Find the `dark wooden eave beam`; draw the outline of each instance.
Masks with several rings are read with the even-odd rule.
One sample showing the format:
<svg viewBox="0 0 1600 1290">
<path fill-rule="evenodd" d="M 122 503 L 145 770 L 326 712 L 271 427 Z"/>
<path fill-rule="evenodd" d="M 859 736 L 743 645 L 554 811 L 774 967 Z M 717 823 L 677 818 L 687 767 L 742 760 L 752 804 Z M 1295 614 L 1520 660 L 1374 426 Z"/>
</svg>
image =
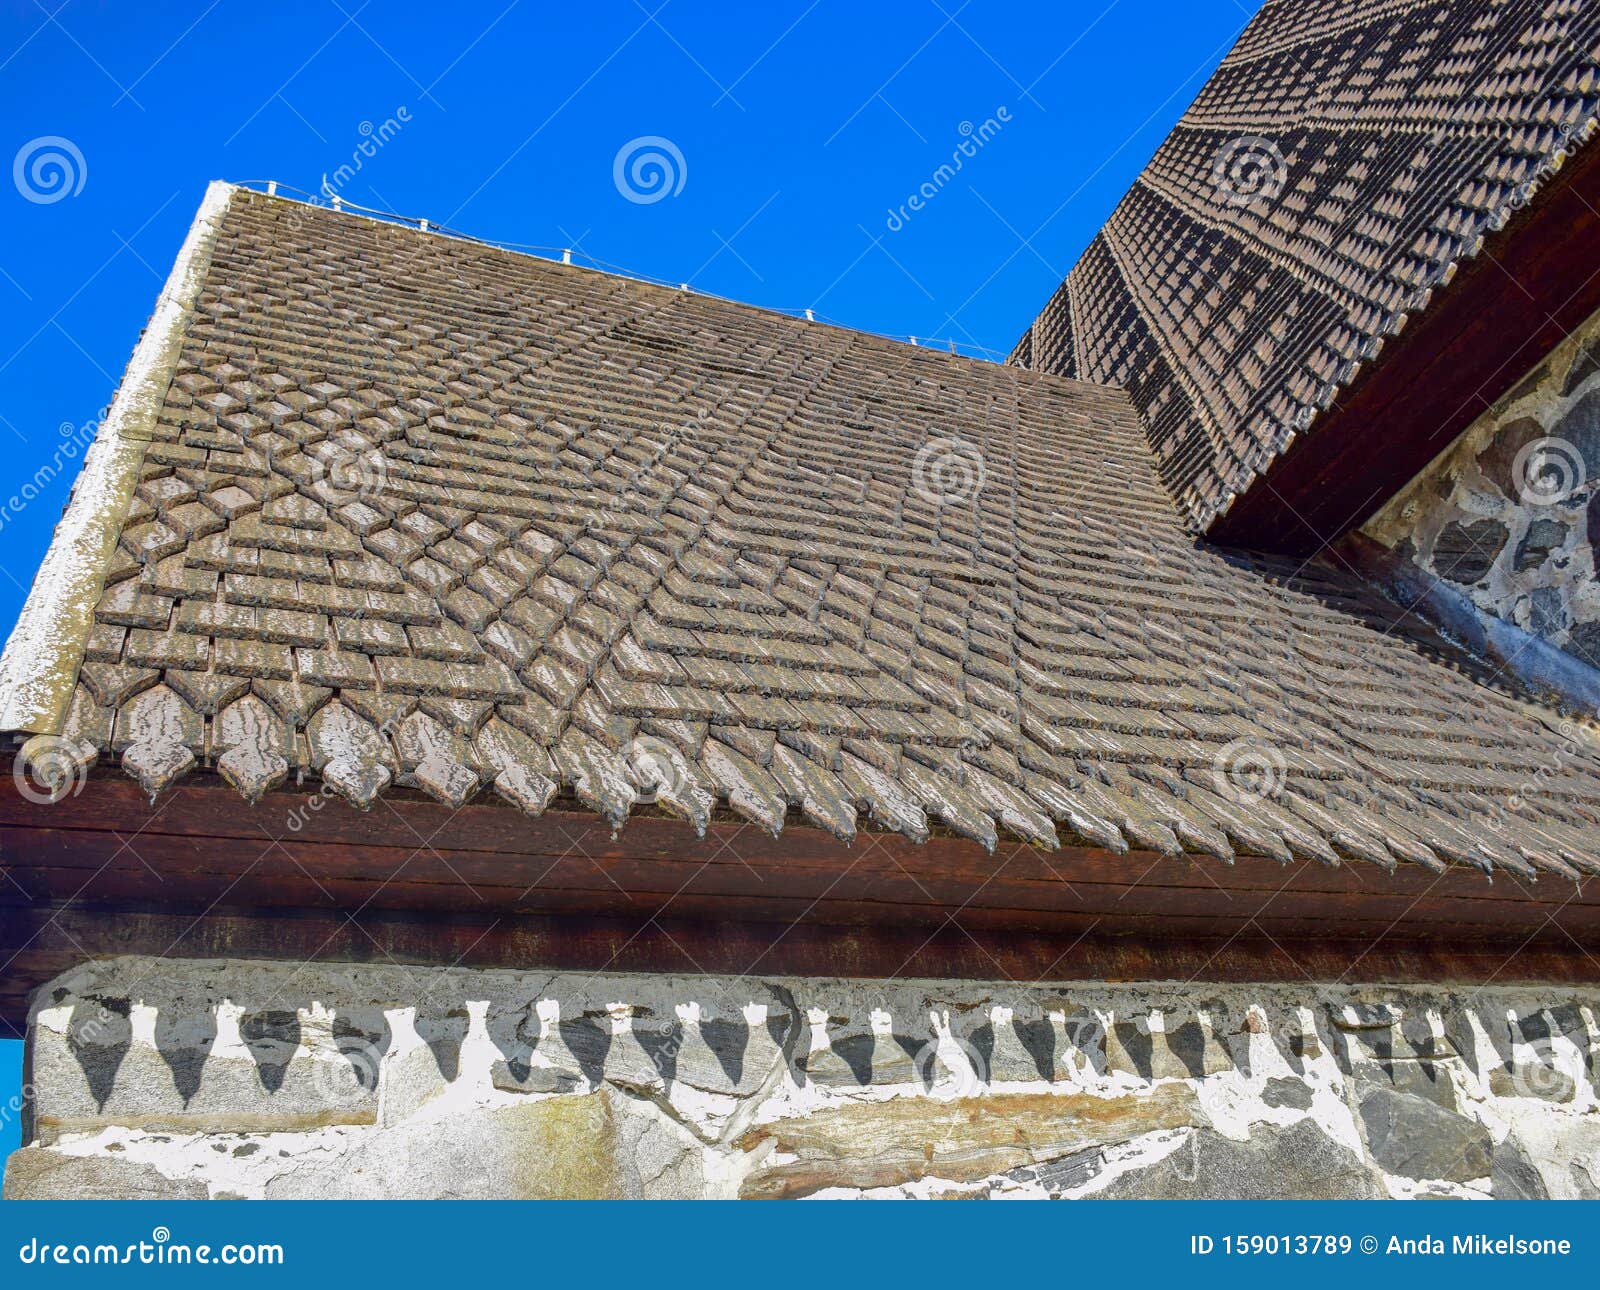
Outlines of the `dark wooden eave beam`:
<svg viewBox="0 0 1600 1290">
<path fill-rule="evenodd" d="M 194 774 L 152 806 L 115 767 L 100 767 L 79 795 L 48 806 L 21 800 L 4 774 L 0 789 L 0 1016 L 23 1016 L 31 990 L 88 955 L 122 953 L 488 964 L 592 970 L 1042 979 L 1111 978 L 1291 979 L 1600 979 L 1600 878 L 1579 885 L 1550 875 L 1535 884 L 1460 868 L 1444 873 L 1242 857 L 1236 862 L 1068 847 L 1051 854 L 1009 843 L 992 856 L 967 840 L 941 835 L 920 846 L 893 834 L 862 834 L 851 847 L 797 823 L 776 838 L 743 821 L 718 819 L 701 839 L 681 820 L 636 816 L 618 836 L 593 813 L 554 810 L 535 820 L 489 798 L 454 811 L 413 793 L 386 797 L 365 815 L 334 799 L 311 811 L 305 792 L 275 791 L 253 807 L 210 775 Z"/>
</svg>

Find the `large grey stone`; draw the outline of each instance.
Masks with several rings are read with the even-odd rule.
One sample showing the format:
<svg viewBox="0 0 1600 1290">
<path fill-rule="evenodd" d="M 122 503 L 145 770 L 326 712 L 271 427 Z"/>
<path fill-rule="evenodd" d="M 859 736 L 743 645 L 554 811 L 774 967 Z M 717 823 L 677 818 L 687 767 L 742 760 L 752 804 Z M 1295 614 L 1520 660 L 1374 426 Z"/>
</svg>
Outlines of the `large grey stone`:
<svg viewBox="0 0 1600 1290">
<path fill-rule="evenodd" d="M 750 1129 L 735 1144 L 763 1162 L 744 1180 L 740 1195 L 753 1198 L 796 1197 L 829 1188 L 876 1188 L 896 1186 L 926 1178 L 969 1182 L 1062 1158 L 1088 1148 L 1127 1141 L 1146 1133 L 1204 1123 L 1204 1114 L 1189 1087 L 1167 1083 L 1130 1096 L 1102 1097 L 1079 1093 L 1007 1093 L 940 1101 L 915 1096 L 878 1102 L 849 1102 Z"/>
<path fill-rule="evenodd" d="M 1590 621 L 1574 625 L 1570 630 L 1565 648 L 1573 656 L 1594 667 L 1600 667 L 1600 621 Z M 1600 550 L 1600 493 L 1590 504 L 1590 541 Z"/>
<path fill-rule="evenodd" d="M 1571 445 L 1583 460 L 1583 482 L 1600 478 L 1600 390 L 1591 390 L 1579 398 L 1551 427 L 1551 435 Z"/>
<path fill-rule="evenodd" d="M 1452 520 L 1440 532 L 1433 547 L 1432 562 L 1434 571 L 1446 579 L 1464 585 L 1478 582 L 1485 577 L 1508 541 L 1509 531 L 1505 525 L 1493 520 L 1484 520 L 1468 523 Z"/>
<path fill-rule="evenodd" d="M 1372 1005 L 1359 1011 L 1357 1018 L 1339 1018 L 1339 1066 L 1349 1074 L 1361 1097 L 1370 1088 L 1394 1089 L 1421 1097 L 1452 1111 L 1458 1106 L 1451 1070 L 1464 1071 L 1464 1064 L 1451 1037 L 1434 1035 L 1430 1027 L 1388 1005 Z M 1384 1025 L 1386 1014 L 1393 1019 Z"/>
<path fill-rule="evenodd" d="M 52 1148 L 30 1147 L 14 1151 L 6 1163 L 3 1191 L 4 1200 L 107 1199 L 204 1199 L 209 1194 L 204 1184 L 193 1179 L 170 1179 L 151 1165 L 108 1154 L 89 1156 L 68 1155 Z"/>
<path fill-rule="evenodd" d="M 704 1183 L 700 1149 L 651 1109 L 609 1091 L 600 1093 L 544 1098 L 518 1105 L 468 1109 L 461 1113 L 410 1121 L 378 1131 L 350 1130 L 349 1147 L 334 1157 L 296 1162 L 266 1186 L 267 1198 L 441 1199 L 682 1198 L 702 1195 Z"/>
<path fill-rule="evenodd" d="M 1549 1193 L 1538 1171 L 1516 1140 L 1515 1135 L 1509 1134 L 1493 1151 L 1491 1174 L 1491 1194 L 1497 1199 L 1549 1199 Z"/>
<path fill-rule="evenodd" d="M 1486 1177 L 1491 1173 L 1492 1135 L 1484 1125 L 1414 1094 L 1386 1088 L 1377 1088 L 1365 1093 L 1360 1103 L 1360 1116 L 1372 1158 L 1389 1173 L 1416 1180 L 1440 1179 L 1463 1182 Z"/>
<path fill-rule="evenodd" d="M 1557 520 L 1548 518 L 1536 518 L 1530 523 L 1520 539 L 1514 555 L 1514 571 L 1522 572 L 1536 568 L 1548 558 L 1550 554 L 1564 543 L 1568 534 L 1567 526 Z"/>
<path fill-rule="evenodd" d="M 1150 1166 L 1122 1173 L 1103 1189 L 1089 1194 L 1097 1199 L 1381 1199 L 1386 1193 L 1371 1169 L 1357 1155 L 1330 1139 L 1313 1120 L 1303 1119 L 1286 1128 L 1265 1124 L 1252 1126 L 1248 1140 L 1240 1143 L 1208 1128 L 1195 1129 L 1177 1150 Z"/>
<path fill-rule="evenodd" d="M 1540 587 L 1513 603 L 1512 621 L 1531 633 L 1544 639 L 1552 639 L 1560 636 L 1568 627 L 1568 618 L 1563 591 L 1555 587 Z"/>
<path fill-rule="evenodd" d="M 1591 376 L 1600 371 L 1600 339 L 1591 339 L 1588 343 L 1579 348 L 1563 380 L 1561 390 L 1562 395 L 1571 394 Z"/>
<path fill-rule="evenodd" d="M 1489 1073 L 1489 1089 L 1496 1097 L 1527 1097 L 1560 1104 L 1573 1102 L 1578 1087 L 1570 1075 L 1553 1064 L 1533 1059 L 1519 1058 L 1509 1067 L 1494 1067 Z"/>
<path fill-rule="evenodd" d="M 1552 1199 L 1600 1199 L 1600 1115 L 1534 1115 L 1518 1114 L 1515 1131 L 1517 1144 L 1545 1190 Z"/>
<path fill-rule="evenodd" d="M 1517 484 L 1513 477 L 1516 457 L 1529 443 L 1546 436 L 1547 432 L 1540 422 L 1530 417 L 1518 417 L 1499 430 L 1477 459 L 1477 465 L 1485 477 L 1499 487 L 1506 497 L 1514 499 L 1518 496 Z"/>
<path fill-rule="evenodd" d="M 1100 1173 L 1103 1167 L 1103 1153 L 1097 1149 L 1091 1149 L 1042 1164 L 1033 1169 L 1018 1171 L 1013 1176 L 1021 1180 L 1032 1180 L 1052 1196 L 1082 1187 Z"/>
<path fill-rule="evenodd" d="M 1306 1110 L 1311 1106 L 1313 1099 L 1312 1090 L 1301 1080 L 1281 1077 L 1268 1080 L 1262 1091 L 1262 1100 L 1268 1107 Z"/>
</svg>

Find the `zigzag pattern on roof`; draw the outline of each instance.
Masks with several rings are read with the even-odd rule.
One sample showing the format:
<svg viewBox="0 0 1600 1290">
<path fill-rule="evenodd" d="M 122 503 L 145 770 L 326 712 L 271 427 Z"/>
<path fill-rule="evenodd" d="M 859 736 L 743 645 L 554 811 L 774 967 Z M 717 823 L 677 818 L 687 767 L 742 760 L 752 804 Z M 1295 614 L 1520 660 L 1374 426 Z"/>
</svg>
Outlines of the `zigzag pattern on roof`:
<svg viewBox="0 0 1600 1290">
<path fill-rule="evenodd" d="M 1003 836 L 1050 849 L 1064 842 L 1110 850 L 1471 866 L 1519 875 L 1600 873 L 1600 763 L 1591 737 L 1510 693 L 1492 674 L 1346 573 L 1208 549 L 1183 531 L 1127 397 L 1112 389 L 970 360 L 244 192 L 232 194 L 108 573 L 64 735 L 86 760 L 115 758 L 153 794 L 205 766 L 254 799 L 293 776 L 367 807 L 398 784 L 455 806 L 489 791 L 533 815 L 567 792 L 620 827 L 641 803 L 704 826 L 724 808 L 776 834 L 795 815 L 844 839 L 869 821 L 919 840 L 941 827 L 993 848 Z"/>
</svg>

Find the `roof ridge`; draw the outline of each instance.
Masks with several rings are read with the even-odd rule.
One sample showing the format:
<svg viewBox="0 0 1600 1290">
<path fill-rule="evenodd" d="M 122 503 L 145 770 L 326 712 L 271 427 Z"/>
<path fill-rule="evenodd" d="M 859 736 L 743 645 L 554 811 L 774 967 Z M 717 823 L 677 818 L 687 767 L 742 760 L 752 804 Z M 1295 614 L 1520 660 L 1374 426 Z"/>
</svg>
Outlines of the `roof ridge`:
<svg viewBox="0 0 1600 1290">
<path fill-rule="evenodd" d="M 693 296 L 766 315 L 784 318 L 800 326 L 825 327 L 927 355 L 995 368 L 1007 366 L 1007 351 L 968 344 L 996 357 L 991 359 L 945 347 L 965 343 L 924 336 L 928 344 L 917 344 L 918 338 L 875 331 L 828 318 L 803 316 L 814 309 L 790 309 L 747 301 L 640 273 L 581 252 L 592 263 L 582 264 L 543 255 L 538 251 L 570 253 L 571 249 L 504 242 L 456 230 L 427 219 L 364 206 L 341 199 L 337 207 L 284 194 L 275 180 L 269 192 L 247 186 L 260 181 L 215 181 L 255 199 L 284 202 L 332 216 L 350 216 L 393 227 L 411 229 L 422 234 L 527 260 L 552 268 L 574 270 L 638 284 L 667 293 L 686 291 Z"/>
</svg>

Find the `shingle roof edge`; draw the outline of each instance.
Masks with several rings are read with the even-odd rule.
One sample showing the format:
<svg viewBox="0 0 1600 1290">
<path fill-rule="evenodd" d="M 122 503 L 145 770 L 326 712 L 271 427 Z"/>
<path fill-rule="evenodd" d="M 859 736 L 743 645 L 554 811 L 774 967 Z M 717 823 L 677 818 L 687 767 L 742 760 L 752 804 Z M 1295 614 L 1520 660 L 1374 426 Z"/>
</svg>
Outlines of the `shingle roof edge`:
<svg viewBox="0 0 1600 1290">
<path fill-rule="evenodd" d="M 209 268 L 212 246 L 235 187 L 221 181 L 211 182 L 109 408 L 85 456 L 85 461 L 0 660 L 0 731 L 52 736 L 60 732 L 79 672 L 108 564 L 137 482 L 151 428 L 169 386 L 194 303 Z"/>
<path fill-rule="evenodd" d="M 1330 381 L 1317 402 L 1301 402 L 1292 416 L 1290 433 L 1260 467 L 1247 466 L 1215 500 L 1207 501 L 1188 495 L 1174 485 L 1163 461 L 1161 475 L 1188 527 L 1197 534 L 1211 532 L 1230 512 L 1239 499 L 1256 487 L 1297 441 L 1315 432 L 1319 418 L 1342 396 L 1384 363 L 1384 350 L 1445 291 L 1459 272 L 1479 258 L 1489 237 L 1499 233 L 1540 198 L 1581 151 L 1600 146 L 1600 112 L 1599 108 L 1556 132 L 1559 142 L 1542 160 L 1534 175 L 1518 186 L 1501 206 L 1488 214 L 1457 256 L 1437 266 L 1430 281 L 1417 286 L 1408 298 L 1395 307 L 1382 326 L 1371 356 L 1354 361 L 1342 379 Z M 1005 362 L 1035 373 L 1032 342 L 1038 325 L 1057 298 L 1066 298 L 1068 326 L 1075 334 L 1082 325 L 1072 306 L 1067 284 L 1105 234 L 1103 229 L 1092 238 L 1067 275 L 1020 334 Z M 1148 187 L 1142 171 L 1107 220 L 1107 226 L 1138 189 Z M 1186 128 L 1187 112 L 1172 129 L 1174 136 Z M 1142 309 L 1136 295 L 1130 293 L 1132 307 Z M 1135 406 L 1143 423 L 1146 410 Z"/>
<path fill-rule="evenodd" d="M 1230 512 L 1236 502 L 1269 474 L 1274 463 L 1282 459 L 1297 439 L 1313 432 L 1320 417 L 1343 395 L 1382 364 L 1386 343 L 1400 337 L 1410 322 L 1427 310 L 1464 267 L 1478 260 L 1489 237 L 1502 232 L 1552 186 L 1562 171 L 1583 149 L 1600 146 L 1600 107 L 1557 132 L 1560 143 L 1545 157 L 1533 176 L 1518 186 L 1503 204 L 1485 217 L 1483 225 L 1457 256 L 1437 268 L 1433 279 L 1416 287 L 1387 323 L 1371 356 L 1356 360 L 1343 380 L 1333 380 L 1318 402 L 1302 404 L 1298 412 L 1304 423 L 1294 428 L 1261 467 L 1248 466 L 1240 476 L 1215 502 L 1183 502 L 1182 509 L 1190 513 L 1195 531 L 1208 532 Z"/>
</svg>

